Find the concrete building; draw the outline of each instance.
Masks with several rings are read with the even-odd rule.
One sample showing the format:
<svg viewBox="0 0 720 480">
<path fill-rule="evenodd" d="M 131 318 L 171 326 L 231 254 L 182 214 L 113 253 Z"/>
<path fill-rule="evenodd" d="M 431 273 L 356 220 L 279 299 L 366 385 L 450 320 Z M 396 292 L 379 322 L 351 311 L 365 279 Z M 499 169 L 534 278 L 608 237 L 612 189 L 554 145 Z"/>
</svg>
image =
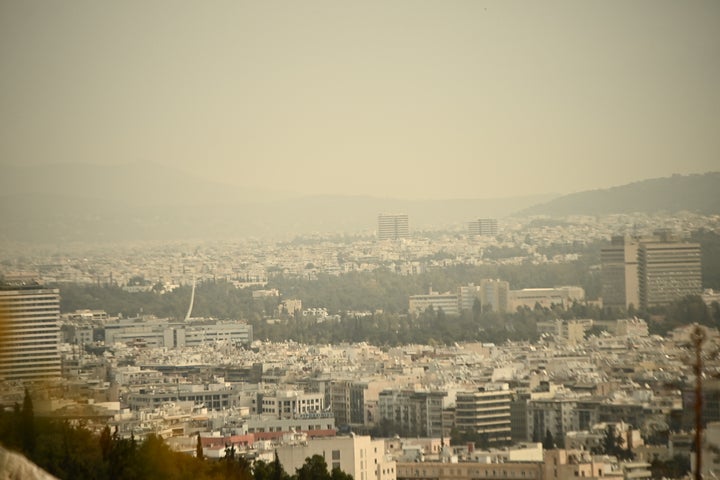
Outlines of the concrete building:
<svg viewBox="0 0 720 480">
<path fill-rule="evenodd" d="M 613 237 L 611 246 L 601 250 L 603 306 L 629 308 L 631 305 L 645 309 L 651 307 L 665 305 L 684 296 L 702 293 L 700 244 L 681 242 L 666 231 L 660 231 L 651 237 Z"/>
<path fill-rule="evenodd" d="M 448 292 L 441 294 L 430 289 L 428 294 L 420 295 L 413 295 L 409 297 L 409 313 L 413 315 L 419 315 L 426 311 L 430 306 L 435 311 L 441 310 L 447 315 L 460 315 L 459 304 L 459 295 Z"/>
<path fill-rule="evenodd" d="M 202 405 L 210 410 L 222 410 L 239 405 L 242 391 L 236 386 L 227 386 L 223 384 L 206 384 L 202 385 L 192 384 L 178 384 L 174 385 L 165 385 L 140 389 L 127 395 L 127 403 L 130 409 L 135 410 L 143 409 L 148 410 L 156 409 L 169 403 L 190 402 L 196 405 Z"/>
<path fill-rule="evenodd" d="M 9 283 L 0 285 L 0 340 L 2 344 L 0 350 L 0 380 L 36 380 L 61 377 L 61 362 L 58 347 L 60 338 L 59 317 L 59 290 L 44 288 L 37 284 Z"/>
<path fill-rule="evenodd" d="M 500 446 L 511 442 L 511 418 L 510 407 L 513 395 L 507 384 L 493 385 L 489 384 L 474 391 L 458 392 L 456 399 L 456 415 L 455 420 L 456 428 L 463 432 L 475 434 L 488 446 Z"/>
<path fill-rule="evenodd" d="M 509 302 L 509 297 L 510 287 L 509 282 L 497 279 L 484 279 L 480 281 L 479 290 L 479 298 L 483 311 L 504 312 L 508 310 Z"/>
<path fill-rule="evenodd" d="M 344 472 L 351 475 L 357 480 L 396 480 L 396 463 L 385 456 L 385 440 L 373 440 L 367 436 L 352 436 L 341 437 L 310 439 L 304 442 L 292 445 L 280 445 L 276 449 L 280 462 L 286 472 L 294 472 L 304 464 L 307 458 L 317 455 L 324 457 L 329 469 L 338 468 Z"/>
<path fill-rule="evenodd" d="M 246 345 L 250 344 L 253 339 L 253 333 L 252 326 L 239 321 L 193 320 L 189 322 L 172 322 L 167 319 L 160 319 L 149 316 L 108 321 L 105 327 L 105 343 L 109 345 L 120 343 L 132 343 L 152 347 L 175 348 L 189 346 L 195 346 L 223 341 Z"/>
<path fill-rule="evenodd" d="M 379 395 L 379 403 L 378 410 L 380 419 L 389 420 L 407 436 L 438 437 L 444 435 L 443 414 L 443 399 L 449 394 L 438 391 L 434 392 L 424 391 L 402 390 L 383 390 Z"/>
<path fill-rule="evenodd" d="M 549 308 L 555 305 L 561 306 L 566 309 L 574 302 L 582 302 L 585 298 L 585 293 L 583 287 L 573 286 L 562 286 L 564 287 L 544 288 L 529 288 L 518 290 L 510 290 L 508 303 L 511 311 L 515 311 L 519 308 L 524 307 L 534 309 L 537 304 L 544 308 Z"/>
<path fill-rule="evenodd" d="M 295 432 L 300 432 L 305 433 L 308 437 L 323 436 L 336 436 L 336 431 L 334 418 L 331 412 L 320 412 L 316 413 L 297 414 L 294 418 L 275 418 L 262 415 L 250 417 L 242 420 L 245 428 L 245 433 L 254 434 L 256 439 L 277 439 L 282 437 L 284 433 Z"/>
<path fill-rule="evenodd" d="M 497 219 L 491 218 L 481 218 L 475 221 L 469 222 L 468 227 L 468 234 L 472 236 L 496 236 L 498 232 L 498 224 Z"/>
<path fill-rule="evenodd" d="M 483 311 L 505 312 L 508 308 L 508 300 L 510 289 L 509 282 L 497 279 L 482 279 L 478 285 L 472 284 L 462 286 L 458 288 L 458 297 L 459 307 L 461 311 L 472 311 L 476 301 L 478 301 Z"/>
<path fill-rule="evenodd" d="M 598 479 L 603 477 L 627 480 L 651 478 L 650 464 L 645 462 L 619 462 L 614 457 L 602 456 L 595 456 L 584 450 L 553 449 L 545 451 L 545 459 L 541 476 L 544 480 L 574 480 L 578 478 L 591 478 Z"/>
<path fill-rule="evenodd" d="M 380 214 L 378 217 L 378 240 L 396 240 L 405 238 L 409 238 L 409 218 L 407 214 Z"/>
<path fill-rule="evenodd" d="M 529 400 L 527 406 L 527 426 L 528 430 L 527 439 L 534 441 L 542 441 L 546 436 L 547 432 L 549 432 L 558 446 L 561 446 L 567 432 L 579 430 L 579 423 L 576 409 L 577 403 L 576 399 L 560 397 L 553 398 L 541 398 Z"/>
<path fill-rule="evenodd" d="M 638 262 L 638 251 L 639 243 L 637 239 L 620 236 L 616 236 L 611 239 L 611 246 L 601 249 L 601 264 L 602 270 L 601 275 L 603 304 L 605 307 L 628 308 L 632 305 L 637 308 L 640 306 L 639 291 Z"/>
<path fill-rule="evenodd" d="M 702 464 L 700 470 L 701 478 L 716 478 L 717 472 L 720 472 L 720 457 L 717 453 L 720 448 L 720 423 L 716 422 L 712 422 L 707 424 L 702 440 Z M 695 455 L 691 455 L 691 469 L 693 474 L 697 473 L 698 469 Z"/>
<path fill-rule="evenodd" d="M 330 386 L 330 394 L 331 408 L 334 414 L 337 426 L 354 425 L 368 425 L 373 424 L 377 421 L 379 396 L 382 391 L 392 385 L 392 381 L 386 380 L 341 380 L 333 382 Z"/>
<path fill-rule="evenodd" d="M 560 340 L 571 345 L 575 345 L 583 342 L 585 336 L 585 332 L 593 326 L 593 320 L 588 319 L 566 320 L 555 319 L 543 322 L 537 322 L 538 334 L 551 334 L 556 340 Z"/>
<path fill-rule="evenodd" d="M 655 243 L 641 243 L 638 253 L 639 294 L 640 306 L 644 309 L 656 306 L 666 305 L 687 295 L 700 295 L 702 291 L 701 268 L 701 252 L 699 243 L 685 243 L 662 241 Z"/>
<path fill-rule="evenodd" d="M 324 411 L 324 394 L 320 393 L 308 393 L 301 391 L 292 390 L 280 391 L 280 390 L 271 395 L 259 393 L 257 401 L 259 413 L 272 416 L 278 418 L 293 418 L 301 414 L 318 413 Z"/>
<path fill-rule="evenodd" d="M 492 480 L 513 478 L 518 479 L 539 480 L 543 478 L 543 462 L 508 461 L 495 463 L 467 462 L 454 463 L 428 462 L 397 463 L 397 480 Z"/>
</svg>

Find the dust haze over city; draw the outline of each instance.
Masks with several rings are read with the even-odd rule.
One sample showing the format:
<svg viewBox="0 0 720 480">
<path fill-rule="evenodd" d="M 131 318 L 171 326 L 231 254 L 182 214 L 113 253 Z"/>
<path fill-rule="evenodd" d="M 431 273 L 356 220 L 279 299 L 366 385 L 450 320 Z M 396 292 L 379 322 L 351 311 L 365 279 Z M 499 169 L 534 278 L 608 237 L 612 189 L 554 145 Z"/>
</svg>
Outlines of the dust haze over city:
<svg viewBox="0 0 720 480">
<path fill-rule="evenodd" d="M 45 478 L 28 460 L 58 478 L 183 478 L 292 478 L 418 479 L 439 478 L 677 478 L 720 473 L 720 386 L 715 356 L 693 366 L 688 343 L 710 352 L 720 343 L 720 3 L 714 2 L 318 1 L 159 2 L 0 2 L 0 398 L 0 464 L 29 478 Z"/>
</svg>

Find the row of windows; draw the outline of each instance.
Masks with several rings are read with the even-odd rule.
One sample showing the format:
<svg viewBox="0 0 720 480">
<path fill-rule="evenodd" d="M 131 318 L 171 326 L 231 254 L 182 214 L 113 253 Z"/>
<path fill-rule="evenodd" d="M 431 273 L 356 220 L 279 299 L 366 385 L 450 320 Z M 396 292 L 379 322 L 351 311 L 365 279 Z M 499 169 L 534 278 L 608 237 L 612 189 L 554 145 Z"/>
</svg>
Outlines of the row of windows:
<svg viewBox="0 0 720 480">
<path fill-rule="evenodd" d="M 398 468 L 398 478 L 412 477 L 417 478 L 429 477 L 441 475 L 449 475 L 464 476 L 473 475 L 472 480 L 478 480 L 488 478 L 536 478 L 536 472 L 531 470 L 528 471 L 524 470 L 510 470 L 484 469 L 475 469 L 473 470 L 461 468 L 406 468 Z"/>
</svg>

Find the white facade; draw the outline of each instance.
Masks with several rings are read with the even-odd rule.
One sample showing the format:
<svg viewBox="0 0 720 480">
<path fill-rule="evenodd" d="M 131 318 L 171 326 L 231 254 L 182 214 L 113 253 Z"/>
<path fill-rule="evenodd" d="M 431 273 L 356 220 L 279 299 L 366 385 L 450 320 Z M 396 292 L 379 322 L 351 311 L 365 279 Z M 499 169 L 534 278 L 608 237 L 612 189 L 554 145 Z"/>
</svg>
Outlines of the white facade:
<svg viewBox="0 0 720 480">
<path fill-rule="evenodd" d="M 515 311 L 521 307 L 526 307 L 532 309 L 538 304 L 542 307 L 549 308 L 553 305 L 559 305 L 567 309 L 575 300 L 579 302 L 585 300 L 585 293 L 583 287 L 573 286 L 564 286 L 553 288 L 530 288 L 518 290 L 511 290 L 509 293 L 509 307 L 511 311 Z"/>
<path fill-rule="evenodd" d="M 298 415 L 305 414 L 322 412 L 324 409 L 324 394 L 320 393 L 308 393 L 301 391 L 288 390 L 286 391 L 278 391 L 271 395 L 259 395 L 258 413 L 267 415 L 271 415 L 277 418 L 292 418 Z"/>
<path fill-rule="evenodd" d="M 415 315 L 423 314 L 430 306 L 436 311 L 440 309 L 447 315 L 460 315 L 458 294 L 446 293 L 441 294 L 430 290 L 429 294 L 421 295 L 413 295 L 409 297 L 409 313 Z"/>
<path fill-rule="evenodd" d="M 292 474 L 305 463 L 306 458 L 319 455 L 324 457 L 329 469 L 337 467 L 357 480 L 396 480 L 396 463 L 385 456 L 385 440 L 373 440 L 368 436 L 354 436 L 316 439 L 309 440 L 297 445 L 285 445 L 277 448 L 278 457 L 285 471 Z"/>
</svg>

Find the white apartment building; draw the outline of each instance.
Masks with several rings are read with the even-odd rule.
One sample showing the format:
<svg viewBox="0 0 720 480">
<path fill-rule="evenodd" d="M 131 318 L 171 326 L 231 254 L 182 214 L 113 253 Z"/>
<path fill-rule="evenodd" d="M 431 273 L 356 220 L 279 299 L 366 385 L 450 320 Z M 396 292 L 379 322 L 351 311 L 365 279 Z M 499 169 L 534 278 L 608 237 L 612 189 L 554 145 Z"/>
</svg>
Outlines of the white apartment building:
<svg viewBox="0 0 720 480">
<path fill-rule="evenodd" d="M 449 292 L 441 294 L 430 289 L 428 294 L 418 295 L 413 295 L 409 297 L 409 313 L 413 315 L 420 315 L 430 307 L 437 311 L 441 309 L 446 315 L 460 315 L 459 306 L 458 295 Z"/>
<path fill-rule="evenodd" d="M 510 311 L 515 311 L 521 307 L 526 307 L 532 309 L 538 304 L 542 307 L 549 308 L 554 305 L 559 305 L 567 309 L 575 301 L 582 302 L 585 298 L 585 293 L 583 287 L 573 286 L 562 286 L 564 287 L 544 288 L 530 288 L 510 291 L 508 301 Z"/>
<path fill-rule="evenodd" d="M 108 322 L 105 327 L 105 343 L 109 345 L 120 343 L 142 342 L 149 347 L 159 347 L 174 348 L 188 346 L 193 346 L 224 341 L 240 344 L 250 344 L 253 339 L 253 333 L 252 326 L 239 321 L 194 320 L 190 322 L 172 322 L 167 319 L 159 319 L 152 317 L 137 317 L 139 318 L 120 319 Z"/>
<path fill-rule="evenodd" d="M 286 472 L 293 473 L 304 464 L 306 459 L 315 455 L 323 456 L 330 470 L 337 467 L 357 480 L 396 480 L 396 464 L 385 455 L 385 440 L 373 440 L 368 436 L 352 436 L 341 437 L 310 439 L 295 445 L 284 445 L 277 448 L 279 460 Z"/>
<path fill-rule="evenodd" d="M 276 418 L 293 418 L 300 415 L 322 412 L 324 409 L 324 393 L 307 393 L 302 391 L 290 390 L 285 391 L 276 391 L 273 395 L 258 394 L 258 413 L 266 415 L 270 415 Z"/>
</svg>

